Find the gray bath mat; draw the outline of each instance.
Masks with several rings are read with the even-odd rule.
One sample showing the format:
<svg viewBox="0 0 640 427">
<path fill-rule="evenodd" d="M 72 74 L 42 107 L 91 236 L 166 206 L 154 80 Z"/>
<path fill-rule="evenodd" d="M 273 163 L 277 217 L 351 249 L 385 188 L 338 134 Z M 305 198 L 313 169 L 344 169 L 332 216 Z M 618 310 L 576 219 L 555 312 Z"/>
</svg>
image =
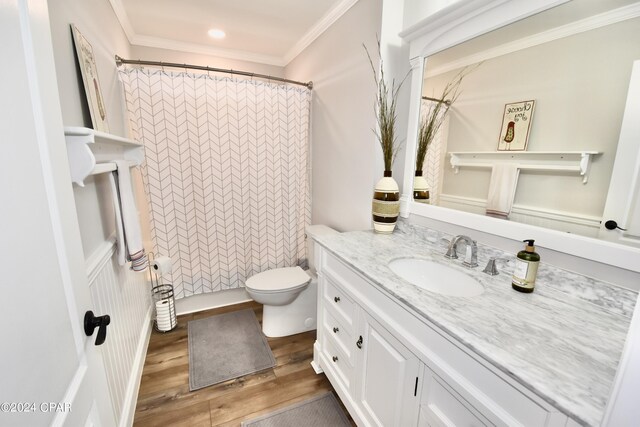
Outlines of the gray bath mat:
<svg viewBox="0 0 640 427">
<path fill-rule="evenodd" d="M 248 421 L 242 422 L 242 427 L 297 427 L 301 426 L 310 427 L 350 427 L 351 425 L 338 402 L 332 393 L 327 393 L 262 416 Z"/>
<path fill-rule="evenodd" d="M 239 377 L 274 367 L 276 361 L 252 309 L 247 309 L 188 322 L 189 368 L 189 383 L 191 391 Z"/>
</svg>

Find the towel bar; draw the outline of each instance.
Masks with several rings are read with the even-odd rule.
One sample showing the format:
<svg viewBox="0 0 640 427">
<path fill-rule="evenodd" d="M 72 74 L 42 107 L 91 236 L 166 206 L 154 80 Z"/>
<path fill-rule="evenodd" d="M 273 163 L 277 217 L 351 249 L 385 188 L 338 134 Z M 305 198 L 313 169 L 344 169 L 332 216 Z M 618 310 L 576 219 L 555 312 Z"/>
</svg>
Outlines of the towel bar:
<svg viewBox="0 0 640 427">
<path fill-rule="evenodd" d="M 594 151 L 550 152 L 546 152 L 524 151 L 520 152 L 508 151 L 502 151 L 498 152 L 450 152 L 450 164 L 457 174 L 460 167 L 472 167 L 491 168 L 496 163 L 508 163 L 515 164 L 519 169 L 528 170 L 564 171 L 577 172 L 583 177 L 583 184 L 587 184 L 590 165 L 593 157 L 601 153 Z"/>
<path fill-rule="evenodd" d="M 69 161 L 72 182 L 84 187 L 84 179 L 88 176 L 112 171 L 117 169 L 112 161 L 122 159 L 131 161 L 131 166 L 140 165 L 144 159 L 143 145 L 139 142 L 87 128 L 66 127 L 65 134 L 67 145 L 67 153 Z"/>
</svg>

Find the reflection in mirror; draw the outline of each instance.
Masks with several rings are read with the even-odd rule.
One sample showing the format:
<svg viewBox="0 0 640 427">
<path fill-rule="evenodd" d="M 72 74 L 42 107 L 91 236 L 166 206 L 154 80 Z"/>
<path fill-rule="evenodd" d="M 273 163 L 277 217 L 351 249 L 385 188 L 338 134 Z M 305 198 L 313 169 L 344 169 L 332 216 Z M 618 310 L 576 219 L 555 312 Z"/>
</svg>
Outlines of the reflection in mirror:
<svg viewBox="0 0 640 427">
<path fill-rule="evenodd" d="M 420 123 L 417 141 L 415 175 L 413 187 L 413 197 L 416 202 L 430 203 L 429 183 L 423 173 L 427 154 L 432 143 L 436 141 L 435 145 L 431 150 L 427 169 L 431 176 L 431 182 L 434 184 L 433 173 L 439 170 L 438 159 L 433 158 L 433 153 L 439 153 L 442 142 L 441 137 L 441 129 L 447 118 L 448 112 L 459 96 L 460 86 L 466 74 L 477 67 L 466 67 L 455 75 L 451 81 L 447 83 L 438 98 L 423 95 L 421 103 Z"/>
<path fill-rule="evenodd" d="M 439 105 L 441 124 L 432 135 L 422 163 L 421 153 L 417 153 L 414 199 L 425 202 L 426 191 L 431 204 L 484 215 L 489 212 L 513 221 L 594 237 L 599 236 L 613 169 L 633 63 L 640 58 L 640 18 L 609 19 L 612 7 L 622 7 L 631 2 L 620 0 L 602 2 L 575 0 L 440 52 L 426 59 L 422 93 L 421 120 L 423 127 Z M 456 91 L 448 97 L 443 95 L 462 70 L 481 62 L 481 66 L 466 75 Z M 509 147 L 509 138 L 522 138 L 519 146 L 520 152 Z M 526 101 L 535 101 L 535 115 L 526 113 Z"/>
</svg>

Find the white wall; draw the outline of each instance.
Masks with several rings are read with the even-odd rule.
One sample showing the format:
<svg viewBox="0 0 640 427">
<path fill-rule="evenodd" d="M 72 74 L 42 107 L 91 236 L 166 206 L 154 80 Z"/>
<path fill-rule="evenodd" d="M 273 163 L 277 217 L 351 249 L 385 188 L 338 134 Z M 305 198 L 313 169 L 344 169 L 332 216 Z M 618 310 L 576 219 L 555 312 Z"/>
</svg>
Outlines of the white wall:
<svg viewBox="0 0 640 427">
<path fill-rule="evenodd" d="M 118 78 L 114 57 L 115 53 L 125 56 L 129 54 L 129 43 L 108 1 L 102 0 L 87 2 L 80 0 L 49 0 L 51 29 L 58 85 L 64 125 L 92 127 L 89 112 L 86 106 L 81 75 L 77 66 L 70 26 L 73 22 L 91 44 L 94 52 L 100 85 L 106 109 L 110 133 L 122 136 L 128 136 L 128 121 L 124 107 L 124 98 Z M 87 178 L 85 189 L 74 185 L 74 193 L 80 226 L 85 257 L 89 257 L 114 231 L 115 227 L 108 182 L 105 175 Z M 144 215 L 146 204 L 140 194 L 140 208 Z"/>
<path fill-rule="evenodd" d="M 404 4 L 403 0 L 384 0 L 383 5 L 380 36 L 381 46 L 381 54 L 387 79 L 395 81 L 397 85 L 402 84 L 398 92 L 396 132 L 397 142 L 400 148 L 393 166 L 393 175 L 399 186 L 401 195 L 403 190 L 403 178 L 408 122 L 405 118 L 408 116 L 411 84 L 410 66 L 408 45 L 398 35 L 403 27 L 403 18 Z M 382 152 L 377 150 L 377 165 L 382 161 Z"/>
<path fill-rule="evenodd" d="M 314 84 L 312 111 L 312 222 L 324 224 L 340 230 L 371 229 L 371 203 L 375 182 L 382 177 L 383 167 L 376 157 L 376 153 L 380 148 L 372 130 L 376 125 L 374 112 L 375 82 L 367 57 L 362 45 L 364 43 L 375 58 L 376 34 L 380 33 L 382 0 L 364 0 L 358 2 L 323 34 L 286 66 L 285 73 L 287 78 L 306 81 L 311 79 Z"/>
<path fill-rule="evenodd" d="M 224 58 L 208 55 L 164 49 L 132 45 L 130 52 L 126 58 L 129 59 L 169 62 L 213 67 L 218 68 L 231 69 L 275 76 L 280 77 L 284 77 L 284 67 Z M 173 70 L 179 72 L 184 70 L 177 68 L 166 68 L 167 71 Z M 125 57 L 123 54 L 119 56 Z"/>
</svg>

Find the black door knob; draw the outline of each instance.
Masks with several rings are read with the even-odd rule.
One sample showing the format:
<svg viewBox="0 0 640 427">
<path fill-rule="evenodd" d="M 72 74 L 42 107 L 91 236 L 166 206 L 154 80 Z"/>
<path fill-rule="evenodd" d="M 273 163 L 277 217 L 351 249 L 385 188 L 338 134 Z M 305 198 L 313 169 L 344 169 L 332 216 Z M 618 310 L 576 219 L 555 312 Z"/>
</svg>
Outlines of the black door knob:
<svg viewBox="0 0 640 427">
<path fill-rule="evenodd" d="M 618 229 L 624 231 L 628 231 L 618 226 L 617 222 L 613 220 L 607 220 L 604 225 L 606 229 L 611 230 Z"/>
<path fill-rule="evenodd" d="M 96 317 L 92 311 L 86 311 L 84 318 L 84 331 L 87 336 L 92 336 L 95 328 L 99 328 L 95 343 L 96 346 L 102 345 L 106 339 L 106 335 L 107 327 L 110 323 L 110 315 L 97 316 Z"/>
</svg>

